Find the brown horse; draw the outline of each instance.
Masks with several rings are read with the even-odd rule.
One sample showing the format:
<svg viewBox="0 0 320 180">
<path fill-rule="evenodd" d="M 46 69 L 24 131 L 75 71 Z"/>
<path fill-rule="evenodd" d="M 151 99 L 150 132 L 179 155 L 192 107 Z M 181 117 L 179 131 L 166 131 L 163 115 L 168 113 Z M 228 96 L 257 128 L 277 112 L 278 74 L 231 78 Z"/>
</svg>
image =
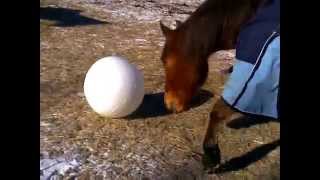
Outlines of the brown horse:
<svg viewBox="0 0 320 180">
<path fill-rule="evenodd" d="M 161 29 L 166 39 L 161 59 L 165 69 L 165 94 L 164 99 L 167 109 L 171 110 L 175 112 L 180 112 L 188 109 L 192 98 L 198 91 L 205 81 L 208 73 L 208 56 L 219 50 L 231 49 L 235 48 L 237 37 L 242 25 L 244 25 L 255 13 L 259 6 L 263 4 L 264 0 L 207 0 L 184 22 L 178 25 L 175 30 L 170 29 L 160 22 Z M 210 115 L 210 119 L 204 142 L 204 150 L 216 157 L 215 161 L 217 164 L 220 160 L 219 155 L 220 155 L 216 137 L 217 124 L 228 116 L 232 110 L 220 99 L 215 105 Z"/>
</svg>

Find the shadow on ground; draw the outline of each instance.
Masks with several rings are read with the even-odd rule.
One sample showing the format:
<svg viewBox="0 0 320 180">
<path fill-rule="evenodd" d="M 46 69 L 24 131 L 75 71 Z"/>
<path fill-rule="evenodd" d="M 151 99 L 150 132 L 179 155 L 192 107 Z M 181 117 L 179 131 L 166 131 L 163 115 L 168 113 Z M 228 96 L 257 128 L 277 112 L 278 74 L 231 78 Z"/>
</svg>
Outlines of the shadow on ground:
<svg viewBox="0 0 320 180">
<path fill-rule="evenodd" d="M 143 102 L 142 103 L 138 109 L 133 113 L 127 117 L 127 119 L 131 119 L 148 118 L 153 117 L 164 116 L 170 114 L 171 112 L 166 109 L 164 102 L 164 93 L 160 93 L 148 94 L 144 96 Z M 198 94 L 198 95 L 194 97 L 191 104 L 191 108 L 197 107 L 203 104 L 213 97 L 213 94 L 210 92 L 205 90 L 201 90 Z"/>
<path fill-rule="evenodd" d="M 257 161 L 261 159 L 265 156 L 270 152 L 280 146 L 280 139 L 277 140 L 267 144 L 262 145 L 249 152 L 248 152 L 241 156 L 233 158 L 225 163 L 220 165 L 219 167 L 214 170 L 214 173 L 218 174 L 225 173 L 231 171 L 236 171 L 244 168 Z"/>
<path fill-rule="evenodd" d="M 206 163 L 202 164 L 207 168 L 205 169 L 210 169 L 209 172 L 211 175 L 212 173 L 219 174 L 224 173 L 232 171 L 237 171 L 241 169 L 245 168 L 251 164 L 261 159 L 267 155 L 267 154 L 275 149 L 279 146 L 280 146 L 280 139 L 277 140 L 267 144 L 262 145 L 238 157 L 235 157 L 224 163 L 215 168 L 209 166 L 211 166 L 212 165 Z M 278 120 L 265 117 L 251 116 L 243 116 L 241 117 L 233 120 L 227 124 L 227 126 L 234 129 L 247 128 L 248 128 L 255 125 L 272 122 L 281 122 Z M 203 154 L 203 158 L 212 159 L 216 159 L 218 155 L 219 156 L 218 160 L 220 157 L 220 153 L 215 153 L 214 155 L 210 155 L 213 154 L 211 149 L 210 153 Z"/>
<path fill-rule="evenodd" d="M 110 23 L 102 21 L 101 21 L 83 16 L 84 15 L 80 15 L 81 10 L 76 10 L 64 8 L 43 7 L 42 7 L 40 7 L 40 19 L 50 20 L 55 21 L 57 21 L 56 26 L 65 27 L 73 26 L 86 25 L 108 24 Z"/>
<path fill-rule="evenodd" d="M 280 121 L 275 119 L 264 117 L 247 116 L 243 116 L 239 118 L 237 118 L 226 124 L 230 128 L 237 129 L 244 128 L 248 128 L 255 125 L 267 123 L 272 122 L 278 122 Z"/>
</svg>

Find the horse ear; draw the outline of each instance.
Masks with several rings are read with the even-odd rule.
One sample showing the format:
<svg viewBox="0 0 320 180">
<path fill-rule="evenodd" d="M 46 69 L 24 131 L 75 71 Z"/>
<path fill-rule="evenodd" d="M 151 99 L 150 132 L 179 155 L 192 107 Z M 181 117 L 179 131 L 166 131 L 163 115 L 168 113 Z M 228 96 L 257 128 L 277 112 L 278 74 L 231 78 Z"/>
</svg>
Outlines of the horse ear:
<svg viewBox="0 0 320 180">
<path fill-rule="evenodd" d="M 180 26 L 182 23 L 181 21 L 177 20 L 176 21 L 176 28 Z"/>
<path fill-rule="evenodd" d="M 172 30 L 168 27 L 163 24 L 161 20 L 160 23 L 160 27 L 162 31 L 162 32 L 166 38 L 170 36 L 170 34 L 174 31 Z"/>
</svg>

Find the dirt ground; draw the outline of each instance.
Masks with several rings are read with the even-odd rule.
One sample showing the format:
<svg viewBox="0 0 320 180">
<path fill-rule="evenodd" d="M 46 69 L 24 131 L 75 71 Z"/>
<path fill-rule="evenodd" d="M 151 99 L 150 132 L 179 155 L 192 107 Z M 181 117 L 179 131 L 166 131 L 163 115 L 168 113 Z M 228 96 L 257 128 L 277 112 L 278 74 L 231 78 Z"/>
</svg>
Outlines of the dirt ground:
<svg viewBox="0 0 320 180">
<path fill-rule="evenodd" d="M 222 160 L 221 171 L 215 174 L 206 174 L 201 163 L 202 150 L 201 145 L 208 120 L 208 115 L 217 96 L 223 88 L 223 84 L 227 78 L 221 71 L 229 67 L 233 62 L 234 50 L 217 52 L 209 59 L 210 67 L 209 77 L 199 96 L 195 98 L 194 105 L 190 110 L 177 114 L 171 114 L 166 111 L 163 103 L 164 71 L 159 59 L 164 41 L 159 25 L 159 20 L 163 19 L 168 25 L 174 26 L 174 20 L 184 20 L 200 4 L 199 0 L 183 0 L 177 1 L 149 0 L 40 0 L 40 44 L 41 54 L 40 105 L 41 111 L 40 152 L 40 179 L 76 179 L 80 180 L 103 179 L 206 179 L 255 180 L 280 179 L 280 123 L 262 119 L 234 118 L 241 117 L 237 114 L 227 122 L 219 139 L 222 153 Z M 120 55 L 127 58 L 143 72 L 144 76 L 146 94 L 142 104 L 136 112 L 127 118 L 119 119 L 110 119 L 100 117 L 90 109 L 84 97 L 83 90 L 83 83 L 85 75 L 90 66 L 98 59 L 109 55 Z"/>
</svg>

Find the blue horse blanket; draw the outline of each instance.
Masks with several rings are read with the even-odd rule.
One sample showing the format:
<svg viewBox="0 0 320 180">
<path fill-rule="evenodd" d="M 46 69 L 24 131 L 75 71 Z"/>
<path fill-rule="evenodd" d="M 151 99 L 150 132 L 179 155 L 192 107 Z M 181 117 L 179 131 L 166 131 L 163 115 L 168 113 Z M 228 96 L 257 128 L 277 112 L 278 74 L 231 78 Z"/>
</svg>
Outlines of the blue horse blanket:
<svg viewBox="0 0 320 180">
<path fill-rule="evenodd" d="M 243 113 L 264 116 L 277 119 L 279 118 L 279 91 L 280 61 L 280 0 L 270 0 L 267 4 L 259 9 L 255 17 L 248 22 L 242 29 L 239 34 L 238 41 L 236 47 L 236 57 L 232 72 L 224 88 L 222 95 L 223 100 L 231 107 Z"/>
</svg>

